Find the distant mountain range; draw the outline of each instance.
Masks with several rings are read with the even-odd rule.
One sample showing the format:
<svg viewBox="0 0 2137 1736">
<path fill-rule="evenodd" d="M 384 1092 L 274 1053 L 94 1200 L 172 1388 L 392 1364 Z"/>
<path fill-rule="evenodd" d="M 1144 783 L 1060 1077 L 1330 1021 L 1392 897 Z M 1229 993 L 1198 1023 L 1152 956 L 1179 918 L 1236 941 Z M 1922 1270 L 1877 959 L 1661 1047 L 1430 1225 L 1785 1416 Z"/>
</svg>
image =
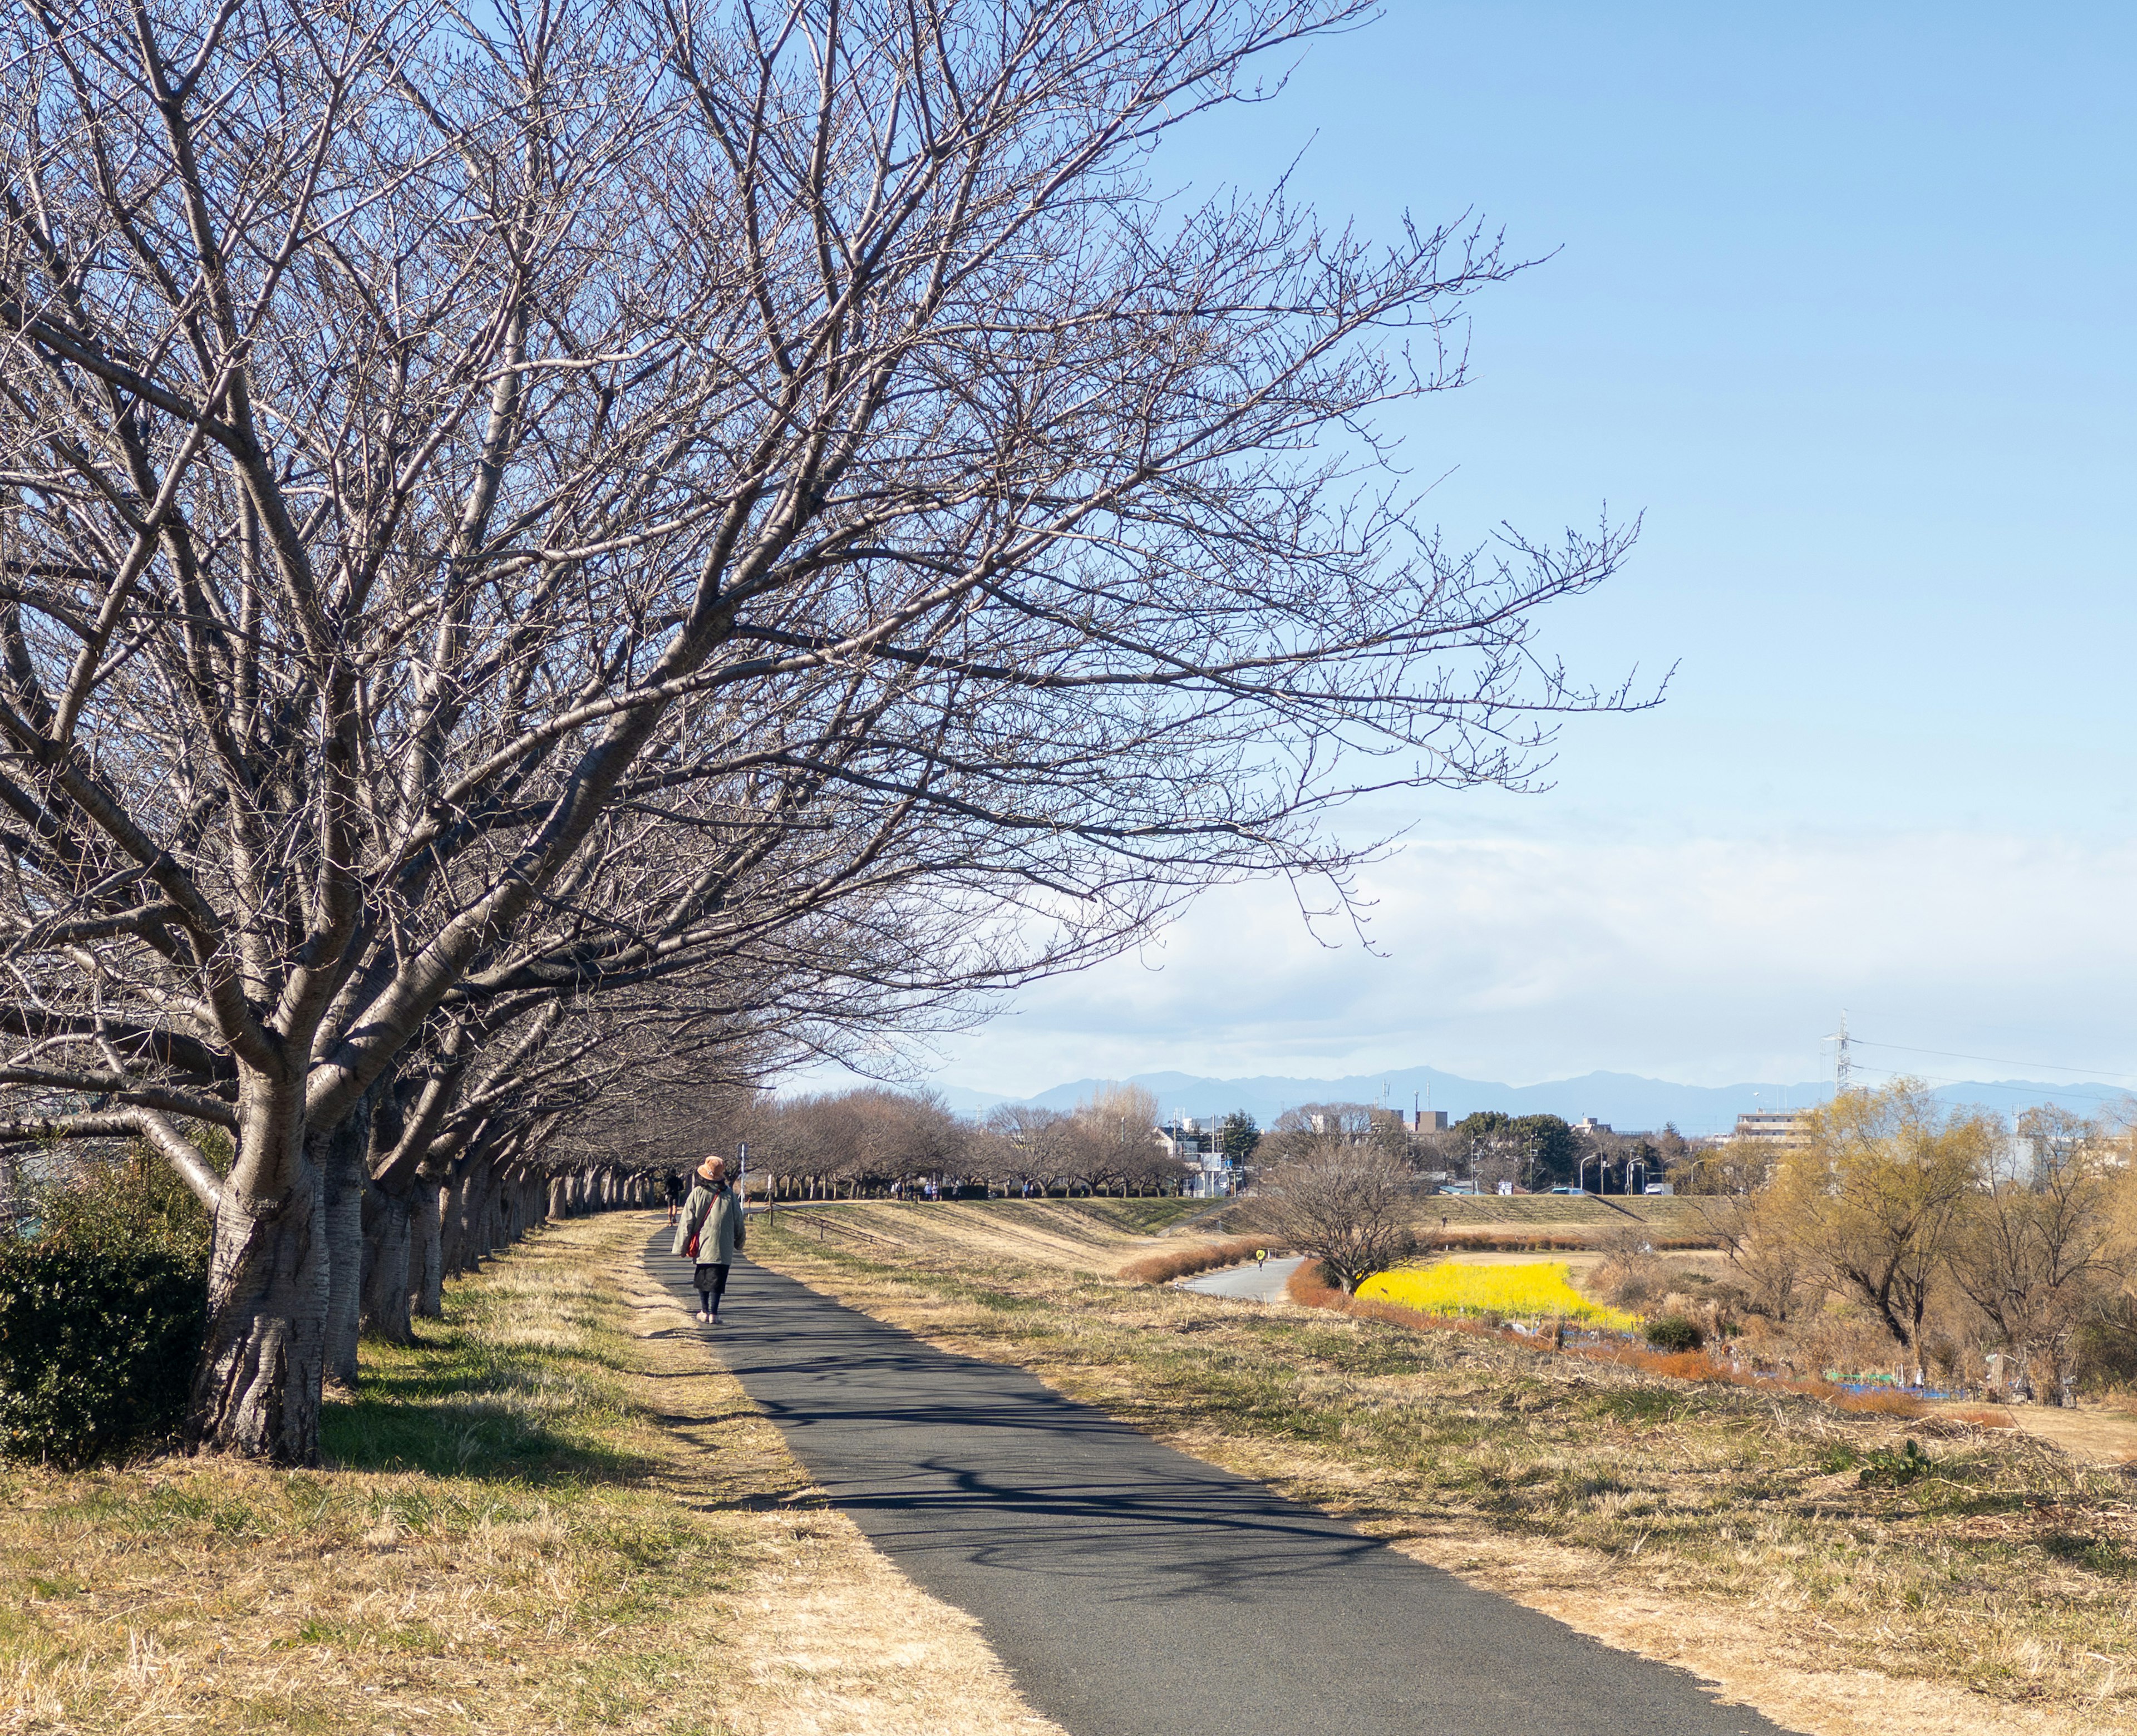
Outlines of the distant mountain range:
<svg viewBox="0 0 2137 1736">
<path fill-rule="evenodd" d="M 1671 1123 L 1688 1136 L 1727 1131 L 1740 1112 L 1814 1106 L 1832 1096 L 1831 1082 L 1745 1082 L 1709 1088 L 1607 1071 L 1521 1087 L 1467 1078 L 1421 1066 L 1328 1080 L 1269 1076 L 1224 1080 L 1171 1072 L 1137 1074 L 1129 1081 L 1152 1090 L 1166 1119 L 1176 1112 L 1204 1118 L 1243 1108 L 1265 1127 L 1286 1108 L 1309 1102 L 1349 1101 L 1445 1110 L 1453 1121 L 1478 1110 L 1555 1114 L 1570 1121 L 1590 1116 L 1621 1131 L 1654 1131 Z M 2008 1080 L 1941 1084 L 1935 1095 L 1949 1102 L 1983 1104 L 2008 1114 L 2050 1101 L 2085 1114 L 2125 1095 L 2119 1087 L 2091 1082 L 2057 1085 Z M 1017 1099 L 958 1087 L 937 1087 L 953 1110 L 974 1116 L 1005 1101 L 1067 1110 L 1088 1097 L 1103 1081 L 1083 1079 L 1054 1087 L 1029 1099 Z"/>
</svg>

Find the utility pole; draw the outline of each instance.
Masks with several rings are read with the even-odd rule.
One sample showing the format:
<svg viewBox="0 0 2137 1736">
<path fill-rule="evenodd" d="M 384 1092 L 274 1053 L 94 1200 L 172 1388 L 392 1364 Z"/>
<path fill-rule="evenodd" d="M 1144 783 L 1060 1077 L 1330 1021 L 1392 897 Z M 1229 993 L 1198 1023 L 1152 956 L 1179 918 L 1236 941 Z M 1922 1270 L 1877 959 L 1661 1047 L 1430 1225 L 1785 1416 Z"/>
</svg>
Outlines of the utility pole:
<svg viewBox="0 0 2137 1736">
<path fill-rule="evenodd" d="M 1852 1065 L 1846 1009 L 1842 1009 L 1838 1032 L 1830 1038 L 1836 1044 L 1836 1095 L 1846 1093 L 1852 1087 Z"/>
</svg>

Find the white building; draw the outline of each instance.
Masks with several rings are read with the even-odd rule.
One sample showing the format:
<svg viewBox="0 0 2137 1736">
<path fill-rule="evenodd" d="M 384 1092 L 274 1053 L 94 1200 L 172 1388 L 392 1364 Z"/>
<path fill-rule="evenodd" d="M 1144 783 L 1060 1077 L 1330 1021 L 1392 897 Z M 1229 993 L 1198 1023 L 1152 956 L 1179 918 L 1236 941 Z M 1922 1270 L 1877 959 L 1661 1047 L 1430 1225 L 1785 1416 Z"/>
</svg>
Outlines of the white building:
<svg viewBox="0 0 2137 1736">
<path fill-rule="evenodd" d="M 1181 1114 L 1173 1122 L 1154 1131 L 1154 1137 L 1167 1155 L 1187 1165 L 1190 1172 L 1185 1182 L 1190 1197 L 1210 1199 L 1230 1197 L 1237 1192 L 1240 1179 L 1238 1169 L 1229 1161 L 1219 1144 L 1215 1119 L 1202 1120 Z"/>
<path fill-rule="evenodd" d="M 1790 1146 L 1804 1144 L 1808 1137 L 1808 1123 L 1812 1111 L 1764 1111 L 1738 1115 L 1732 1139 L 1759 1140 Z"/>
</svg>

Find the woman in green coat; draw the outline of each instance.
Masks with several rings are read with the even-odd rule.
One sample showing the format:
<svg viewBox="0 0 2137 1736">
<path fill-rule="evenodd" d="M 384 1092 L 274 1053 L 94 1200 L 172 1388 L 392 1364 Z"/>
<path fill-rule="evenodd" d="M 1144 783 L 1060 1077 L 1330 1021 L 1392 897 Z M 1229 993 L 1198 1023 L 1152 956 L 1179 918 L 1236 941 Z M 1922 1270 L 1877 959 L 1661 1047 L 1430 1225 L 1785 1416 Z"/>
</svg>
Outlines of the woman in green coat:
<svg viewBox="0 0 2137 1736">
<path fill-rule="evenodd" d="M 694 1317 L 699 1321 L 716 1323 L 733 1257 L 745 1245 L 746 1228 L 742 1202 L 726 1179 L 724 1159 L 714 1155 L 707 1157 L 697 1169 L 694 1184 L 680 1212 L 672 1252 L 694 1260 L 694 1281 L 702 1303 Z"/>
</svg>

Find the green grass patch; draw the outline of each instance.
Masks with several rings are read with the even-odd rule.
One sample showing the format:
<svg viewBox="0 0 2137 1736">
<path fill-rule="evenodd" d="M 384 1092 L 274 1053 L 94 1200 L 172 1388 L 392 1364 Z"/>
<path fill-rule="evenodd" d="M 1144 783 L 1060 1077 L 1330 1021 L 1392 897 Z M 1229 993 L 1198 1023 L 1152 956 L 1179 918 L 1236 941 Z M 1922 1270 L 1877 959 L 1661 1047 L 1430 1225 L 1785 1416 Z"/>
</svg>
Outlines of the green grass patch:
<svg viewBox="0 0 2137 1736">
<path fill-rule="evenodd" d="M 324 1408 L 325 1468 L 288 1471 L 226 1461 L 163 1459 L 114 1471 L 13 1467 L 0 1481 L 0 1671 L 49 1728 L 97 1731 L 175 1722 L 201 1728 L 353 1734 L 409 1726 L 453 1733 L 494 1726 L 587 1734 L 666 1727 L 677 1680 L 675 1638 L 752 1572 L 752 1547 L 737 1527 L 679 1500 L 657 1484 L 690 1451 L 660 1432 L 633 1400 L 627 1373 L 644 1362 L 612 1285 L 589 1252 L 608 1231 L 596 1223 L 540 1237 L 448 1292 L 444 1319 L 419 1323 L 419 1345 L 365 1345 L 359 1391 Z M 386 1715 L 381 1695 L 399 1695 L 422 1709 Z"/>
</svg>

